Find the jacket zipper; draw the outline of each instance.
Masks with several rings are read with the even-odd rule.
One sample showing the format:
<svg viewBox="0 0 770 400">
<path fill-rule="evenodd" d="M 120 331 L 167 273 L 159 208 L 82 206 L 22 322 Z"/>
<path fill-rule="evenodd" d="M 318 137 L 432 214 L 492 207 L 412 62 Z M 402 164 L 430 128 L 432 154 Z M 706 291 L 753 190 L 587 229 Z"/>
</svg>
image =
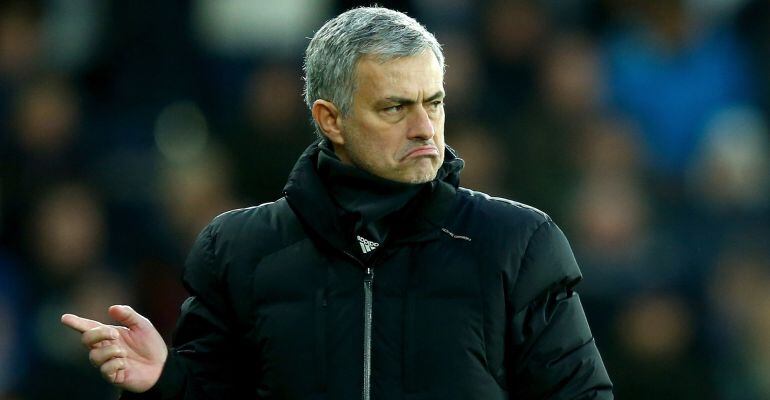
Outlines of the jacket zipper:
<svg viewBox="0 0 770 400">
<path fill-rule="evenodd" d="M 362 400 L 371 400 L 371 343 L 372 331 L 373 309 L 373 281 L 374 275 L 372 267 L 367 267 L 364 282 L 364 360 L 363 377 Z"/>
<path fill-rule="evenodd" d="M 364 328 L 363 359 L 364 363 L 363 368 L 362 400 L 371 400 L 371 346 L 373 315 L 373 286 L 374 272 L 371 266 L 365 266 L 364 263 L 347 251 L 342 252 L 353 261 L 365 268 L 364 287 Z"/>
</svg>

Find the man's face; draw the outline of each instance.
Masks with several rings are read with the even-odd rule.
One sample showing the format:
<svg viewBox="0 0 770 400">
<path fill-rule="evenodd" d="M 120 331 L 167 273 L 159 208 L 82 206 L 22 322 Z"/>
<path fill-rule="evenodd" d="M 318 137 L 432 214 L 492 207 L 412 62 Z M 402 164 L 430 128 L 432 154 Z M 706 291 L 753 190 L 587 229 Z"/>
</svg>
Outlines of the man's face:
<svg viewBox="0 0 770 400">
<path fill-rule="evenodd" d="M 357 85 L 349 115 L 342 119 L 342 136 L 344 143 L 335 146 L 336 153 L 343 162 L 350 163 L 375 175 L 394 181 L 413 183 L 422 183 L 434 179 L 444 157 L 444 97 L 442 69 L 433 53 L 428 50 L 418 55 L 393 59 L 382 64 L 372 57 L 362 57 L 357 66 Z"/>
</svg>

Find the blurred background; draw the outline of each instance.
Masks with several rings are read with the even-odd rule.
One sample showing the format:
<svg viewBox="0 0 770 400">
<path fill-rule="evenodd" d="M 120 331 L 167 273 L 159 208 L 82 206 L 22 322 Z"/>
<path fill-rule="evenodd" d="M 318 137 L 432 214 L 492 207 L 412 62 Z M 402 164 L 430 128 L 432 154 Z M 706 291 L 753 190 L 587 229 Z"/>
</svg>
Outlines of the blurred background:
<svg viewBox="0 0 770 400">
<path fill-rule="evenodd" d="M 770 0 L 403 0 L 378 3 L 410 13 L 435 33 L 447 53 L 447 140 L 467 162 L 462 185 L 531 204 L 549 213 L 567 233 L 586 279 L 578 289 L 620 399 L 770 399 L 770 137 Z M 221 211 L 276 200 L 298 154 L 314 139 L 302 98 L 301 59 L 309 38 L 329 17 L 363 2 L 338 0 L 203 0 L 148 2 L 97 0 L 7 0 L 0 2 L 0 399 L 115 399 L 116 394 L 91 367 L 76 335 L 58 324 L 63 311 L 105 321 L 108 305 L 127 303 L 151 319 L 168 338 L 185 295 L 179 279 L 186 253 L 199 230 Z"/>
</svg>

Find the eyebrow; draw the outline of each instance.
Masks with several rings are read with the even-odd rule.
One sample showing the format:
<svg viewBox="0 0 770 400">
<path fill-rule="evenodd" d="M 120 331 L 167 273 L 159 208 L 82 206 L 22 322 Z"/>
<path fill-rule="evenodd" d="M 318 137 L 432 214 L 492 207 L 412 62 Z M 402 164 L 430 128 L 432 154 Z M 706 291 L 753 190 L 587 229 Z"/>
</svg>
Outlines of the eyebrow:
<svg viewBox="0 0 770 400">
<path fill-rule="evenodd" d="M 412 99 L 395 96 L 389 96 L 384 99 L 385 101 L 407 105 L 415 104 L 416 100 Z M 431 96 L 424 100 L 424 102 L 430 102 L 444 97 L 445 93 L 441 90 L 440 90 Z"/>
</svg>

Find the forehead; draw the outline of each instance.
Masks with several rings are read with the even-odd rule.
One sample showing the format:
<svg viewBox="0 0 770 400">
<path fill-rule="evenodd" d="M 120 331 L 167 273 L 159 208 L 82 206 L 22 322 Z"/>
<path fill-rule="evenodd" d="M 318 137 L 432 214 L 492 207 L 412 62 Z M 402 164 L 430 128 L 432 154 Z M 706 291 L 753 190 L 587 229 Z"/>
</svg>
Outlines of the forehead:
<svg viewBox="0 0 770 400">
<path fill-rule="evenodd" d="M 360 59 L 357 66 L 357 90 L 356 96 L 398 96 L 411 97 L 429 92 L 432 94 L 443 89 L 443 71 L 435 56 L 429 49 L 416 55 L 396 58 L 383 62 L 372 56 L 365 56 Z"/>
</svg>

